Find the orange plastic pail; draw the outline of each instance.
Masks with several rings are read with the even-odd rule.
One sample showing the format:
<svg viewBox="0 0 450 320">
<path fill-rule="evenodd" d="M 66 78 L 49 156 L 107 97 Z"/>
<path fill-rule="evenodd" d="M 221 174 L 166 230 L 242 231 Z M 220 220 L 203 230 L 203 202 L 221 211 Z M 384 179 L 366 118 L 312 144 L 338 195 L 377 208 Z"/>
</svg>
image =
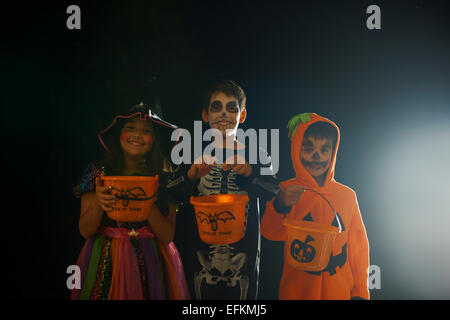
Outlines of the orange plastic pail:
<svg viewBox="0 0 450 320">
<path fill-rule="evenodd" d="M 242 239 L 245 232 L 246 204 L 248 200 L 248 195 L 232 194 L 221 194 L 196 197 L 191 196 L 190 202 L 194 207 L 198 230 L 200 238 L 203 242 L 210 244 L 229 244 L 234 243 Z"/>
<path fill-rule="evenodd" d="M 341 232 L 341 228 L 340 221 L 330 203 L 320 193 L 319 195 L 326 200 L 336 217 L 339 227 L 332 226 L 309 221 L 285 220 L 283 223 L 286 229 L 286 236 L 284 252 L 285 261 L 290 265 L 296 269 L 306 271 L 320 271 L 326 268 L 329 261 L 337 234 Z M 314 190 L 308 189 L 307 190 L 318 193 Z"/>
<path fill-rule="evenodd" d="M 158 175 L 153 177 L 141 176 L 103 176 L 102 174 L 101 178 L 104 182 L 104 186 L 111 186 L 111 194 L 117 197 L 112 211 L 107 212 L 108 217 L 116 221 L 133 222 L 146 220 L 150 213 L 150 209 L 156 198 L 156 194 L 158 183 Z"/>
</svg>

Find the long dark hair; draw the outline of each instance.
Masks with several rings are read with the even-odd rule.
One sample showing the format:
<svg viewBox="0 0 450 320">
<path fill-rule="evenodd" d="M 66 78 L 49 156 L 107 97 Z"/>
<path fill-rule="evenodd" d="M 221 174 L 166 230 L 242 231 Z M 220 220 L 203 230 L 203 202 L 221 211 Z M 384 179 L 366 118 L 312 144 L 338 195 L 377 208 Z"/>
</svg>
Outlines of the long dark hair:
<svg viewBox="0 0 450 320">
<path fill-rule="evenodd" d="M 125 120 L 120 119 L 112 129 L 111 138 L 109 141 L 109 145 L 110 151 L 107 155 L 105 161 L 105 175 L 128 175 L 151 176 L 159 175 L 160 181 L 163 174 L 164 162 L 167 157 L 161 144 L 160 138 L 161 136 L 158 126 L 153 123 L 149 120 L 152 125 L 153 131 L 153 144 L 144 161 L 141 166 L 136 171 L 124 173 L 125 163 L 123 151 L 120 142 L 120 134 L 122 129 L 130 118 Z M 155 203 L 164 215 L 168 215 L 168 196 L 164 186 L 160 184 L 160 187 L 158 191 L 158 199 Z"/>
<path fill-rule="evenodd" d="M 111 137 L 109 144 L 110 151 L 107 155 L 105 161 L 105 167 L 107 175 L 132 175 L 155 176 L 156 174 L 160 175 L 163 171 L 165 155 L 162 148 L 160 138 L 160 133 L 157 125 L 155 125 L 149 120 L 152 124 L 153 132 L 153 142 L 152 147 L 146 156 L 144 161 L 141 167 L 137 168 L 136 172 L 124 173 L 125 164 L 123 151 L 120 145 L 120 134 L 122 129 L 129 119 L 125 120 L 118 120 L 117 124 L 112 128 Z"/>
</svg>

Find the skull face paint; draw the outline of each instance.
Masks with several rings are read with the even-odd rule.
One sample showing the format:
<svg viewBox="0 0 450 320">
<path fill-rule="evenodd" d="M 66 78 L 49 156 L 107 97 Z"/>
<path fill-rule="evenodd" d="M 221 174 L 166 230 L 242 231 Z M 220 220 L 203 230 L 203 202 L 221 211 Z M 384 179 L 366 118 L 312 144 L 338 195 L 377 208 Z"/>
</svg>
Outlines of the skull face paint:
<svg viewBox="0 0 450 320">
<path fill-rule="evenodd" d="M 323 180 L 324 177 L 329 169 L 333 154 L 333 148 L 330 139 L 326 138 L 321 138 L 310 136 L 304 138 L 302 144 L 300 154 L 302 163 L 306 170 L 310 173 L 313 178 Z"/>
<path fill-rule="evenodd" d="M 245 109 L 241 109 L 238 100 L 233 96 L 229 96 L 222 92 L 217 92 L 212 95 L 209 103 L 208 112 L 203 109 L 202 116 L 203 121 L 208 122 L 211 128 L 217 129 L 221 132 L 223 136 L 236 135 L 236 131 L 240 122 L 242 122 L 245 118 Z"/>
</svg>

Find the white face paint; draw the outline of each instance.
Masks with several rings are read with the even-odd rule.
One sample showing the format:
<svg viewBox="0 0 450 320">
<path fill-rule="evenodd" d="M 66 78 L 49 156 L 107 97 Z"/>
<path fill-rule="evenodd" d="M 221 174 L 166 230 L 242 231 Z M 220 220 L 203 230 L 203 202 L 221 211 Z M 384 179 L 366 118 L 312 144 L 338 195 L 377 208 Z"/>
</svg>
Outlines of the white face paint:
<svg viewBox="0 0 450 320">
<path fill-rule="evenodd" d="M 327 172 L 330 166 L 333 154 L 333 148 L 330 139 L 326 138 L 308 137 L 303 140 L 301 148 L 301 160 L 303 165 L 313 178 L 318 179 L 323 179 Z"/>
<path fill-rule="evenodd" d="M 238 100 L 233 96 L 229 96 L 222 92 L 216 92 L 211 97 L 208 108 L 208 113 L 203 109 L 202 117 L 205 122 L 208 122 L 211 128 L 217 129 L 221 132 L 223 136 L 235 136 L 241 119 L 245 119 L 245 115 L 239 104 Z"/>
</svg>

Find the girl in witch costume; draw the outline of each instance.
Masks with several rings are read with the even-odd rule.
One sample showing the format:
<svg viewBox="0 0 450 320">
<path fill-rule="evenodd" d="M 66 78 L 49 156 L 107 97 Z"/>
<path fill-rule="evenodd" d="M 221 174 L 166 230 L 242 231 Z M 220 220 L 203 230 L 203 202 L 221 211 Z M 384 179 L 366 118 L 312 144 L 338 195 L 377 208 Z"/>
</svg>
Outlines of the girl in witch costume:
<svg viewBox="0 0 450 320">
<path fill-rule="evenodd" d="M 177 128 L 161 119 L 142 103 L 132 108 L 126 115 L 117 115 L 109 126 L 98 134 L 99 140 L 108 153 L 104 163 L 90 163 L 79 185 L 74 188 L 75 195 L 81 198 L 81 212 L 79 222 L 80 232 L 87 240 L 79 256 L 77 263 L 81 270 L 81 288 L 72 290 L 71 299 L 189 299 L 182 263 L 177 249 L 172 241 L 175 230 L 175 206 L 169 201 L 165 188 L 165 177 L 168 170 L 160 140 L 161 131 Z M 111 220 L 105 213 L 111 209 L 117 199 L 111 194 L 110 189 L 102 184 L 101 175 L 120 175 L 159 176 L 159 187 L 156 200 L 151 207 L 149 218 L 139 222 L 123 222 Z"/>
</svg>

